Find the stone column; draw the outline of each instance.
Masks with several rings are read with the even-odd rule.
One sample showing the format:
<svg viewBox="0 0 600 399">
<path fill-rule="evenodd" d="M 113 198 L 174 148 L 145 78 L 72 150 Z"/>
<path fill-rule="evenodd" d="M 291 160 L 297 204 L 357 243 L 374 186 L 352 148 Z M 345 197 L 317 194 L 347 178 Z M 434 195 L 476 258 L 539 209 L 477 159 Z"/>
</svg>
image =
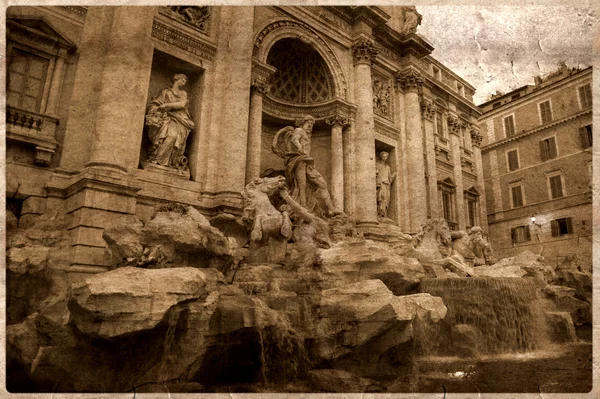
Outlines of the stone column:
<svg viewBox="0 0 600 399">
<path fill-rule="evenodd" d="M 401 90 L 401 84 L 396 81 L 395 88 L 395 93 L 396 115 L 398 115 L 396 122 L 400 131 L 398 144 L 399 164 L 396 180 L 396 184 L 392 186 L 396 191 L 400 209 L 399 212 L 398 225 L 405 231 L 410 231 L 410 222 L 409 203 L 408 176 L 406 146 L 406 119 L 404 103 L 404 94 Z"/>
<path fill-rule="evenodd" d="M 430 218 L 436 218 L 440 217 L 439 202 L 437 191 L 437 173 L 435 153 L 434 124 L 435 107 L 431 101 L 423 99 L 421 104 L 421 108 L 424 120 L 425 144 L 425 148 L 427 165 L 426 170 L 428 177 L 428 188 L 429 195 L 428 197 L 429 201 L 428 205 L 429 209 Z"/>
<path fill-rule="evenodd" d="M 483 230 L 485 234 L 488 234 L 487 209 L 483 171 L 481 148 L 483 137 L 477 128 L 471 126 L 470 132 L 472 145 L 473 155 L 475 162 L 475 168 L 477 176 L 477 190 L 480 194 L 478 207 L 479 217 L 479 225 Z"/>
<path fill-rule="evenodd" d="M 463 126 L 462 122 L 455 116 L 448 116 L 448 123 L 450 130 L 450 142 L 453 160 L 453 173 L 456 186 L 455 201 L 456 207 L 455 214 L 458 224 L 458 230 L 466 230 L 466 224 L 464 200 L 464 184 L 462 174 L 462 149 L 461 151 L 462 143 L 461 130 Z"/>
<path fill-rule="evenodd" d="M 346 132 L 343 136 L 343 160 L 344 182 L 344 211 L 348 214 L 354 215 L 355 211 L 354 191 L 355 187 L 354 183 L 355 181 L 354 169 L 355 165 L 355 133 L 354 126 L 355 122 L 353 118 L 350 118 L 348 127 L 346 128 Z"/>
<path fill-rule="evenodd" d="M 214 97 L 209 99 L 212 103 L 209 146 L 207 153 L 206 174 L 203 196 L 207 207 L 219 207 L 232 212 L 241 208 L 241 192 L 245 186 L 246 176 L 250 96 L 248 88 L 251 83 L 254 15 L 254 7 L 249 6 L 221 7 L 216 58 L 214 62 L 214 72 L 211 77 L 214 84 Z"/>
<path fill-rule="evenodd" d="M 423 131 L 420 104 L 419 100 L 422 92 L 423 79 L 417 71 L 411 69 L 400 74 L 398 79 L 404 91 L 404 101 L 406 120 L 405 124 L 406 128 L 406 142 L 405 155 L 407 159 L 407 168 L 408 172 L 407 181 L 408 187 L 404 188 L 410 192 L 408 199 L 410 216 L 410 232 L 417 232 L 420 226 L 427 221 L 427 209 L 423 204 L 426 199 L 425 168 L 423 138 Z"/>
<path fill-rule="evenodd" d="M 326 123 L 331 125 L 331 177 L 329 190 L 332 197 L 332 200 L 336 209 L 341 210 L 345 209 L 344 192 L 344 153 L 342 131 L 343 127 L 348 124 L 348 118 L 340 114 L 336 114 L 333 116 L 326 119 Z"/>
<path fill-rule="evenodd" d="M 115 7 L 110 30 L 104 43 L 107 48 L 104 61 L 105 65 L 102 75 L 102 87 L 99 93 L 95 123 L 95 135 L 92 144 L 90 159 L 85 166 L 101 166 L 125 172 L 131 169 L 137 169 L 145 117 L 146 99 L 148 91 L 153 52 L 151 33 L 155 7 Z"/>
<path fill-rule="evenodd" d="M 250 108 L 248 128 L 247 162 L 246 169 L 246 185 L 254 179 L 260 176 L 260 167 L 262 143 L 262 113 L 263 95 L 269 91 L 270 87 L 266 82 L 258 79 L 253 79 L 251 86 Z"/>
<path fill-rule="evenodd" d="M 371 66 L 378 52 L 370 41 L 362 39 L 352 46 L 352 50 L 354 57 L 354 77 L 355 99 L 357 107 L 355 121 L 355 147 L 356 151 L 355 166 L 355 217 L 358 225 L 377 225 L 376 177 L 375 145 Z"/>
</svg>

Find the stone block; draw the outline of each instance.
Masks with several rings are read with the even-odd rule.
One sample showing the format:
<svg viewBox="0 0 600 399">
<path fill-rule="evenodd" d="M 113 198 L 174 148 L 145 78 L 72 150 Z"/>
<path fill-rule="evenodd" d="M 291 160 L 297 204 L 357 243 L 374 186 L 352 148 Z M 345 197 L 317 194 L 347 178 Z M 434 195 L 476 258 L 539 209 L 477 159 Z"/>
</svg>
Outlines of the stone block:
<svg viewBox="0 0 600 399">
<path fill-rule="evenodd" d="M 92 247 L 84 245 L 77 245 L 72 247 L 71 264 L 90 265 L 104 265 L 104 256 L 105 250 L 104 248 Z"/>
<path fill-rule="evenodd" d="M 79 226 L 74 228 L 70 230 L 72 239 L 72 244 L 75 245 L 86 245 L 86 246 L 103 248 L 107 245 L 102 237 L 103 228 L 99 228 Z"/>
<path fill-rule="evenodd" d="M 30 214 L 43 214 L 46 209 L 46 198 L 34 196 L 31 196 L 26 198 L 23 202 L 21 211 L 21 215 Z"/>
</svg>

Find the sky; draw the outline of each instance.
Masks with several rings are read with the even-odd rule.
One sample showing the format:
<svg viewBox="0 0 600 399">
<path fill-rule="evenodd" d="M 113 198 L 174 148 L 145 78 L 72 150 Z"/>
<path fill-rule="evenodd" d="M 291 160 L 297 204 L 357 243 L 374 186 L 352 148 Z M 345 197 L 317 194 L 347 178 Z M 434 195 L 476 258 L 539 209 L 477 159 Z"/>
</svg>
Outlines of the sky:
<svg viewBox="0 0 600 399">
<path fill-rule="evenodd" d="M 423 36 L 436 48 L 431 55 L 478 89 L 473 100 L 477 104 L 487 101 L 494 92 L 507 92 L 527 84 L 533 84 L 533 76 L 546 75 L 556 70 L 560 61 L 564 60 L 569 67 L 591 67 L 593 60 L 592 48 L 594 36 L 600 27 L 598 13 L 591 9 L 559 6 L 416 6 L 424 18 L 416 33 Z"/>
</svg>

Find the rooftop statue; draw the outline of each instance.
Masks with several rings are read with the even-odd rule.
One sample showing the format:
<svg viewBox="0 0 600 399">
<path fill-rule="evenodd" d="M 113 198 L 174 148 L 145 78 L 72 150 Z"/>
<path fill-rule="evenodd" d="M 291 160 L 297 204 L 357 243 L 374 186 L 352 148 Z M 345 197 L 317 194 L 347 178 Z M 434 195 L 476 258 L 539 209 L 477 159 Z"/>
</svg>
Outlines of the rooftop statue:
<svg viewBox="0 0 600 399">
<path fill-rule="evenodd" d="M 292 198 L 317 216 L 323 215 L 332 216 L 342 213 L 334 207 L 326 182 L 314 166 L 314 159 L 310 156 L 311 136 L 313 126 L 315 121 L 312 116 L 305 116 L 296 122 L 296 128 L 288 126 L 278 131 L 273 139 L 272 148 L 274 153 L 285 160 L 285 177 L 291 191 Z"/>
<path fill-rule="evenodd" d="M 415 6 L 402 6 L 402 12 L 404 19 L 404 23 L 403 28 L 401 33 L 405 35 L 412 34 L 416 33 L 417 28 L 421 23 L 422 19 L 422 15 L 417 11 Z"/>
<path fill-rule="evenodd" d="M 187 77 L 181 73 L 173 76 L 173 86 L 165 87 L 149 104 L 146 116 L 146 124 L 149 128 L 148 133 L 151 144 L 149 151 L 148 163 L 176 169 L 182 172 L 188 171 L 186 156 L 185 158 L 186 141 L 190 132 L 195 126 L 187 109 L 188 101 L 187 93 L 180 88 L 187 83 Z"/>
</svg>

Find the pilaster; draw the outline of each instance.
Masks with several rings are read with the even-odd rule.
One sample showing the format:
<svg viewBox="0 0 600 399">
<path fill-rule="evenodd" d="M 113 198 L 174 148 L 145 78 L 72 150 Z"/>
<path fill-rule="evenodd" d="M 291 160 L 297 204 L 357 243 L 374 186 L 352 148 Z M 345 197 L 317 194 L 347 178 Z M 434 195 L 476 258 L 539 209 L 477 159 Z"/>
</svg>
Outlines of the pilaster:
<svg viewBox="0 0 600 399">
<path fill-rule="evenodd" d="M 421 103 L 421 109 L 423 118 L 425 137 L 426 171 L 428 178 L 428 202 L 429 214 L 431 218 L 436 218 L 440 217 L 439 201 L 437 191 L 437 171 L 435 155 L 434 121 L 434 117 L 436 108 L 430 100 L 423 99 Z"/>
</svg>

